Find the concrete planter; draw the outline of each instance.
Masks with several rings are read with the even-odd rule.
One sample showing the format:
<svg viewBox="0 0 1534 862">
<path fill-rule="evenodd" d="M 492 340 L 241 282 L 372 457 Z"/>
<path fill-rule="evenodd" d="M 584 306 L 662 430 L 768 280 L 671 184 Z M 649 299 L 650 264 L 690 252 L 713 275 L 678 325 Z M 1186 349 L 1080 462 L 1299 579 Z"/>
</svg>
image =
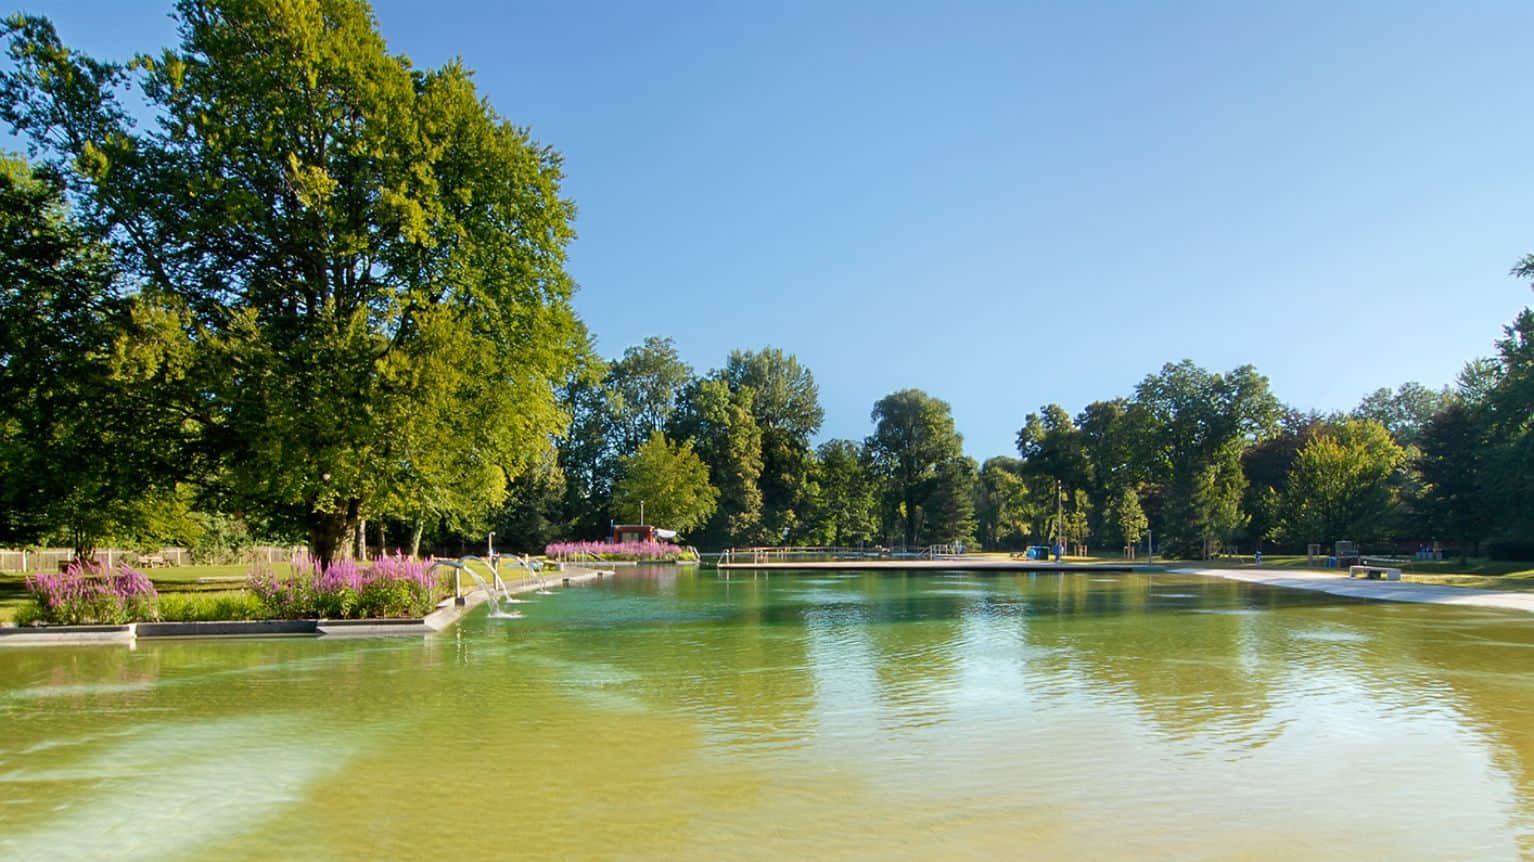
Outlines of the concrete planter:
<svg viewBox="0 0 1534 862">
<path fill-rule="evenodd" d="M 366 637 L 405 635 L 421 636 L 441 631 L 458 622 L 462 617 L 487 600 L 485 593 L 476 590 L 457 599 L 449 598 L 441 602 L 435 611 L 422 618 L 343 620 L 320 619 L 187 622 L 149 622 L 121 625 L 0 627 L 0 647 L 29 645 L 52 646 L 79 644 L 132 644 L 138 638 L 167 638 L 287 636 Z M 565 586 L 611 576 L 613 572 L 569 566 L 552 579 Z M 510 588 L 511 593 L 529 593 L 539 585 L 535 582 L 525 582 Z"/>
<path fill-rule="evenodd" d="M 203 622 L 169 622 L 139 623 L 136 627 L 136 636 L 142 638 L 253 636 L 314 635 L 318 633 L 318 620 L 302 620 L 209 621 Z"/>
<path fill-rule="evenodd" d="M 317 624 L 318 633 L 327 637 L 342 636 L 417 635 L 430 633 L 436 630 L 427 625 L 424 618 L 393 619 L 319 620 Z"/>
<path fill-rule="evenodd" d="M 79 644 L 123 644 L 132 643 L 135 637 L 135 624 L 105 625 L 0 627 L 0 646 L 24 646 L 28 645 L 51 646 Z"/>
</svg>

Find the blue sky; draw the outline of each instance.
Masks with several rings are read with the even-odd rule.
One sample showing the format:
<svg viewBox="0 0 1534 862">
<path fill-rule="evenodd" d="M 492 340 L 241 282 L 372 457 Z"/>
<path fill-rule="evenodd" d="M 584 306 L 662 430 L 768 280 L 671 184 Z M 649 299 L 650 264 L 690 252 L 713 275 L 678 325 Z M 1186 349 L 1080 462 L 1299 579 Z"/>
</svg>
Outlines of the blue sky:
<svg viewBox="0 0 1534 862">
<path fill-rule="evenodd" d="M 1151 370 L 1186 357 L 1216 371 L 1252 362 L 1282 399 L 1300 408 L 1347 409 L 1373 388 L 1414 380 L 1441 386 L 1490 345 L 1531 293 L 1505 273 L 1520 255 L 1534 251 L 1534 111 L 1529 110 L 1534 6 L 1526 3 L 1057 4 L 420 2 L 374 4 L 390 47 L 427 66 L 460 55 L 498 111 L 565 155 L 568 193 L 581 207 L 569 268 L 582 287 L 575 303 L 608 357 L 650 335 L 669 335 L 699 371 L 720 365 L 730 349 L 772 345 L 797 354 L 815 373 L 826 409 L 824 436 L 866 437 L 871 403 L 896 388 L 919 387 L 950 402 L 970 455 L 1015 454 L 1012 440 L 1026 413 L 1052 401 L 1074 412 L 1092 400 L 1126 394 Z M 169 2 L 78 0 L 25 6 L 54 18 L 67 42 L 111 58 L 170 43 Z"/>
</svg>

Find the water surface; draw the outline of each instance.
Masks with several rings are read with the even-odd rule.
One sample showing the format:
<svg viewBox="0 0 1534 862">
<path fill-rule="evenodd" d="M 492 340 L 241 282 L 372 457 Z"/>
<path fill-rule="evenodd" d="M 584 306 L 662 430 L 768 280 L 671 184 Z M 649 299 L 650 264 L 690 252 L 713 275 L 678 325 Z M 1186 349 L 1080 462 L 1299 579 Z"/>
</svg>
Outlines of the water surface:
<svg viewBox="0 0 1534 862">
<path fill-rule="evenodd" d="M 136 648 L 5 649 L 0 664 L 0 859 L 268 859 L 301 850 L 308 858 L 883 859 L 983 858 L 1518 859 L 1534 851 L 1534 617 L 1496 611 L 1365 602 L 1188 575 L 781 574 L 726 580 L 673 570 L 629 575 L 521 604 L 522 620 L 490 620 L 482 610 L 448 633 L 426 639 L 142 641 Z"/>
</svg>

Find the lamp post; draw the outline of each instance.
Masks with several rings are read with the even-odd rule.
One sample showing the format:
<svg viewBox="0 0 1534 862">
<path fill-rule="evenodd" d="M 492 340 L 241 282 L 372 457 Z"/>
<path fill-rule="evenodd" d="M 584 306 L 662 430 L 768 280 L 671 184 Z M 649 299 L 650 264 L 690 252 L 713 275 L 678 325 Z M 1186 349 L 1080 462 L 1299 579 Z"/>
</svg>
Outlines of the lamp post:
<svg viewBox="0 0 1534 862">
<path fill-rule="evenodd" d="M 1057 503 L 1056 542 L 1055 559 L 1057 563 L 1062 562 L 1064 544 L 1063 515 L 1063 483 L 1057 479 Z"/>
</svg>

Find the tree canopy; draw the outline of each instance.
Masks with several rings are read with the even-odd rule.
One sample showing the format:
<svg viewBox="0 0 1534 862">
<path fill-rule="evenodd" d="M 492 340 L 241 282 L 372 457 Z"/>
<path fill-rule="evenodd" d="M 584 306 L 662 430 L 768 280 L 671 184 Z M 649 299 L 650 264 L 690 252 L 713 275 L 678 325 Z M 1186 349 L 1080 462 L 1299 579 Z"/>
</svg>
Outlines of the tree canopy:
<svg viewBox="0 0 1534 862">
<path fill-rule="evenodd" d="M 672 443 L 657 429 L 634 453 L 622 459 L 622 474 L 615 487 L 614 506 L 619 518 L 625 522 L 639 523 L 642 512 L 648 521 L 677 531 L 687 531 L 704 524 L 716 507 L 719 493 L 709 482 L 708 468 L 693 450 L 692 442 Z"/>
<path fill-rule="evenodd" d="M 46 19 L 16 15 L 6 21 L 12 67 L 3 76 L 0 115 L 28 138 L 34 155 L 70 181 L 85 225 L 111 242 L 117 264 L 158 321 L 167 345 L 193 345 L 185 386 L 162 393 L 177 398 L 199 449 L 218 465 L 204 477 L 210 491 L 230 507 L 258 511 L 275 524 L 304 528 L 317 555 L 328 560 L 367 513 L 448 515 L 483 509 L 501 500 L 507 481 L 535 463 L 566 422 L 553 391 L 584 350 L 585 336 L 568 303 L 573 288 L 563 266 L 575 208 L 560 195 L 561 159 L 490 109 L 460 64 L 421 70 L 386 49 L 367 4 L 358 0 L 181 0 L 176 7 L 181 44 L 125 65 L 97 61 L 65 47 Z M 153 115 L 148 129 L 137 130 L 121 100 L 131 87 Z"/>
<path fill-rule="evenodd" d="M 889 506 L 898 512 L 904 543 L 908 546 L 916 544 L 923 520 L 924 509 L 940 484 L 938 480 L 949 462 L 962 456 L 962 438 L 956 430 L 949 405 L 917 389 L 905 389 L 890 394 L 877 401 L 870 416 L 876 427 L 867 444 L 875 469 L 887 480 Z"/>
</svg>

